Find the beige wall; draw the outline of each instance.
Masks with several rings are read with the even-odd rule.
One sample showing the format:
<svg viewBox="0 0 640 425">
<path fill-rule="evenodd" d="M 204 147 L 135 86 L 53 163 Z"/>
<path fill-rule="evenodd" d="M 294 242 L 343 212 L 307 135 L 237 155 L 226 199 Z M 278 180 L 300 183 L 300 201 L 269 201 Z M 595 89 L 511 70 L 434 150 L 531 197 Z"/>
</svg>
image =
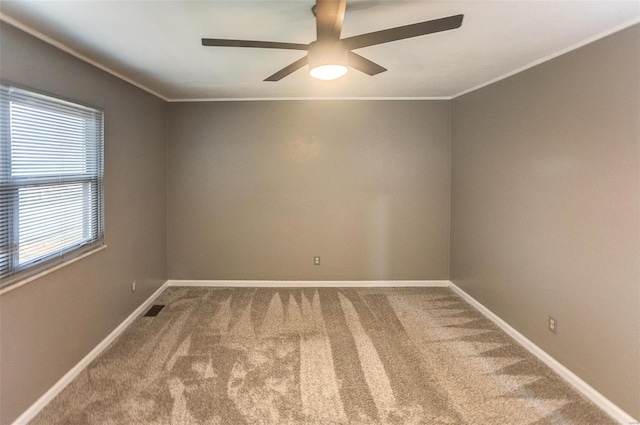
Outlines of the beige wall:
<svg viewBox="0 0 640 425">
<path fill-rule="evenodd" d="M 26 409 L 113 330 L 166 280 L 166 135 L 164 102 L 57 50 L 3 23 L 0 27 L 0 78 L 102 108 L 105 113 L 105 237 L 108 247 L 104 250 L 0 296 L 0 423 L 8 424 Z M 137 279 L 137 291 L 132 294 L 130 282 Z"/>
<path fill-rule="evenodd" d="M 451 280 L 485 305 L 635 418 L 640 415 L 640 30 L 638 25 L 500 82 L 456 99 L 452 105 L 452 195 Z M 547 330 L 547 315 L 556 315 L 559 325 L 557 336 Z"/>
<path fill-rule="evenodd" d="M 449 197 L 449 105 L 445 102 L 406 101 L 280 101 L 276 102 L 236 102 L 171 104 L 169 110 L 169 240 L 168 265 L 169 279 L 359 280 L 448 279 Z M 321 266 L 313 266 L 314 255 L 321 255 Z"/>
</svg>

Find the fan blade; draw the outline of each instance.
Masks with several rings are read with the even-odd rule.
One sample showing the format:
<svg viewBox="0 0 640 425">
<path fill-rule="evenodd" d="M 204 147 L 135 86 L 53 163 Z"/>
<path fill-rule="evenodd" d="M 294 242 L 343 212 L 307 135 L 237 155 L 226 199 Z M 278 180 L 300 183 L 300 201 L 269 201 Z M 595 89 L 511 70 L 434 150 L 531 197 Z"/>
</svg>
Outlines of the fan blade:
<svg viewBox="0 0 640 425">
<path fill-rule="evenodd" d="M 238 40 L 217 39 L 202 38 L 202 46 L 238 47 L 263 48 L 283 49 L 300 50 L 307 50 L 308 45 L 304 44 L 276 42 L 262 41 Z"/>
<path fill-rule="evenodd" d="M 342 40 L 343 44 L 350 50 L 389 42 L 414 37 L 459 28 L 462 24 L 463 14 L 437 19 L 414 24 L 378 31 L 360 35 L 346 38 Z"/>
<path fill-rule="evenodd" d="M 348 54 L 348 65 L 353 68 L 358 70 L 368 75 L 372 76 L 386 71 L 387 69 L 357 54 L 353 52 L 349 51 Z"/>
<path fill-rule="evenodd" d="M 318 41 L 339 41 L 344 19 L 346 4 L 346 0 L 316 0 L 316 16 L 317 38 Z"/>
<path fill-rule="evenodd" d="M 308 61 L 307 55 L 277 72 L 264 80 L 265 81 L 278 81 L 287 76 L 306 65 Z"/>
</svg>

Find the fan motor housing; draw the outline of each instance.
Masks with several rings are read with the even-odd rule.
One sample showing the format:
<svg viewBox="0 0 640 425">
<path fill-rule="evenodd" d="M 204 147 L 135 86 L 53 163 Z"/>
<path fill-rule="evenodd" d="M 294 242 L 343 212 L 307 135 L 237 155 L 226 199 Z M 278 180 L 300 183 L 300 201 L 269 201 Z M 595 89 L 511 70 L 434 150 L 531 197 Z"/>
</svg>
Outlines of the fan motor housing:
<svg viewBox="0 0 640 425">
<path fill-rule="evenodd" d="M 342 65 L 346 67 L 348 64 L 348 51 L 341 42 L 320 42 L 316 41 L 311 43 L 308 48 L 308 62 L 311 69 L 323 65 Z"/>
</svg>

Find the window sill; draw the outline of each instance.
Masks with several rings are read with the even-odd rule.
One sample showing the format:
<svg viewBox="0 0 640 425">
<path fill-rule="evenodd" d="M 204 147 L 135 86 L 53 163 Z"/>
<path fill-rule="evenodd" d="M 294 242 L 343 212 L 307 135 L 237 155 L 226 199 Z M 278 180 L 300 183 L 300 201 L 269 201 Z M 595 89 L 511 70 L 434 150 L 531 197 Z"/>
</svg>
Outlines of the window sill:
<svg viewBox="0 0 640 425">
<path fill-rule="evenodd" d="M 107 248 L 107 244 L 102 244 L 84 253 L 45 270 L 42 271 L 34 275 L 28 276 L 21 280 L 15 282 L 4 288 L 0 289 L 0 295 L 4 294 L 27 284 L 33 281 L 41 278 L 49 274 L 78 261 L 89 256 L 101 251 Z"/>
</svg>

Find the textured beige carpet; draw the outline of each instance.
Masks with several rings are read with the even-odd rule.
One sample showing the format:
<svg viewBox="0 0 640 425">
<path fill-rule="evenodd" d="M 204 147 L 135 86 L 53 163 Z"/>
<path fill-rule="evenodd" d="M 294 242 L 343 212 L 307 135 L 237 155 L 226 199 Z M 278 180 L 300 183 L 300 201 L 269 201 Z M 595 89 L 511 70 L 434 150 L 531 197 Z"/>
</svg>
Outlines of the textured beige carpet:
<svg viewBox="0 0 640 425">
<path fill-rule="evenodd" d="M 98 358 L 33 420 L 33 424 L 440 424 L 578 424 L 601 425 L 615 423 L 578 394 L 550 370 L 447 288 L 393 289 L 256 289 L 168 288 L 155 303 L 167 305 L 156 317 L 140 317 Z"/>
</svg>

